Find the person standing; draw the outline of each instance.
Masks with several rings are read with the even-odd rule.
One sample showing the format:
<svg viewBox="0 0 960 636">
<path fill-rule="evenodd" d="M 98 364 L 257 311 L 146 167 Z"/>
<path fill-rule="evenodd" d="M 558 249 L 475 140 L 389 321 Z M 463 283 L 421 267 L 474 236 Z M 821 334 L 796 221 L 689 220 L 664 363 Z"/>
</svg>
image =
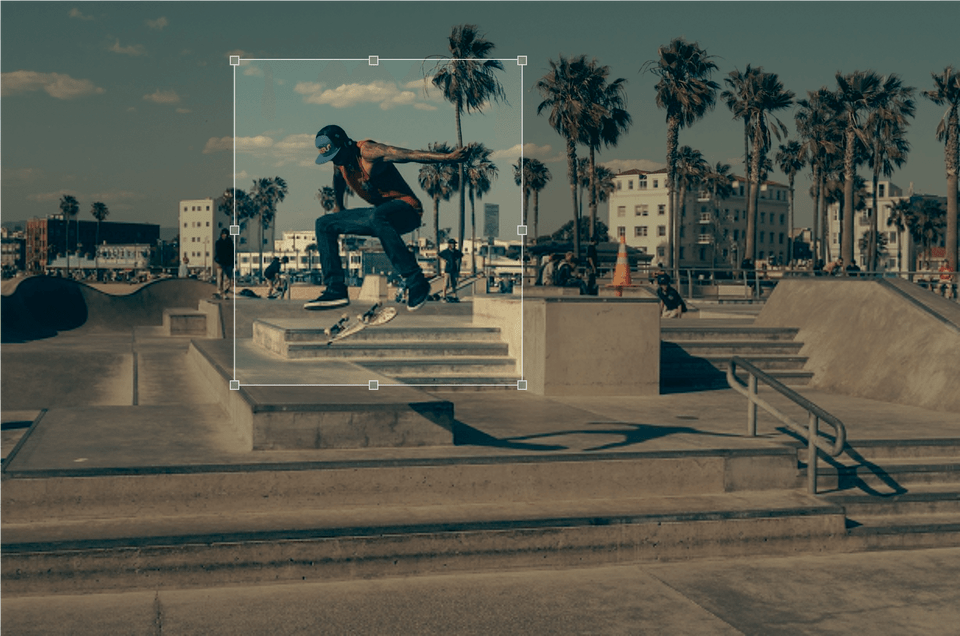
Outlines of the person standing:
<svg viewBox="0 0 960 636">
<path fill-rule="evenodd" d="M 448 240 L 448 247 L 437 254 L 444 264 L 444 270 L 446 277 L 443 293 L 444 300 L 450 302 L 460 302 L 457 293 L 457 285 L 463 257 L 463 252 L 457 248 L 457 241 L 452 238 Z"/>
<path fill-rule="evenodd" d="M 234 266 L 235 253 L 233 241 L 230 237 L 228 230 L 225 228 L 221 230 L 220 237 L 215 243 L 214 260 L 218 267 L 218 293 L 220 297 L 224 297 L 228 293 L 231 288 Z"/>
<path fill-rule="evenodd" d="M 414 255 L 400 236 L 420 227 L 423 207 L 394 164 L 415 162 L 420 163 L 463 162 L 466 157 L 466 148 L 459 148 L 450 153 L 409 150 L 385 145 L 368 139 L 357 142 L 349 138 L 341 127 L 329 124 L 316 134 L 315 144 L 320 153 L 316 160 L 317 165 L 332 161 L 334 168 L 333 182 L 334 196 L 334 211 L 318 218 L 315 225 L 317 245 L 326 288 L 322 295 L 304 305 L 307 310 L 322 310 L 349 305 L 349 299 L 338 247 L 338 236 L 345 234 L 377 237 L 398 275 L 402 277 L 408 294 L 407 309 L 414 312 L 425 303 L 430 294 L 430 287 Z M 344 210 L 344 194 L 348 186 L 372 207 Z"/>
<path fill-rule="evenodd" d="M 179 266 L 178 273 L 178 278 L 184 279 L 189 276 L 189 257 L 185 254 Z"/>
</svg>

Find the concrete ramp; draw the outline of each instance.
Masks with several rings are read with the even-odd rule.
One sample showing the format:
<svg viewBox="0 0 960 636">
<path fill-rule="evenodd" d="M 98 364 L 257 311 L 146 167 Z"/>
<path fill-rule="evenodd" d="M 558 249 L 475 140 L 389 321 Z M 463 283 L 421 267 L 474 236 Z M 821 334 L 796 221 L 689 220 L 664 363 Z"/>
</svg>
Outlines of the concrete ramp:
<svg viewBox="0 0 960 636">
<path fill-rule="evenodd" d="M 21 342 L 52 337 L 63 331 L 104 332 L 126 332 L 137 326 L 161 325 L 165 307 L 197 307 L 201 299 L 208 299 L 215 290 L 213 285 L 191 279 L 170 279 L 155 281 L 137 288 L 126 294 L 109 294 L 77 281 L 52 277 L 37 276 L 21 280 L 9 295 L 2 296 L 2 319 L 0 323 L 2 343 Z"/>
<path fill-rule="evenodd" d="M 811 387 L 834 393 L 922 407 L 939 411 L 960 413 L 960 393 L 957 389 L 957 373 L 960 368 L 960 306 L 899 280 L 787 279 L 780 282 L 755 322 L 756 327 L 791 327 L 799 329 L 798 339 L 806 343 L 800 354 L 809 358 L 805 369 L 814 373 Z"/>
</svg>

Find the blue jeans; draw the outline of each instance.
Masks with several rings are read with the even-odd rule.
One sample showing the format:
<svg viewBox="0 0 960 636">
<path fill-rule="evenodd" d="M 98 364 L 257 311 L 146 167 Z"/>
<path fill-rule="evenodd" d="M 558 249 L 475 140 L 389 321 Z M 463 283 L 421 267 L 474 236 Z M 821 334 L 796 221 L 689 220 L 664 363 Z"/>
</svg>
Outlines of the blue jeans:
<svg viewBox="0 0 960 636">
<path fill-rule="evenodd" d="M 317 244 L 325 285 L 343 284 L 345 279 L 338 247 L 338 237 L 343 234 L 349 234 L 375 237 L 379 239 L 387 256 L 396 270 L 408 283 L 418 276 L 422 276 L 422 271 L 413 254 L 402 240 L 401 235 L 417 229 L 421 223 L 420 214 L 408 203 L 396 199 L 375 207 L 351 209 L 318 217 L 315 226 Z"/>
</svg>

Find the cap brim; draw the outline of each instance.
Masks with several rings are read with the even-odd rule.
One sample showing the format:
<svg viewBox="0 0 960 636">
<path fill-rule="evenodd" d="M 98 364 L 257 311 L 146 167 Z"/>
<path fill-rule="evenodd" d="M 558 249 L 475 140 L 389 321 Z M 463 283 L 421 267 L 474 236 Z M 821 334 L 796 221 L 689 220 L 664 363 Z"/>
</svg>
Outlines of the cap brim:
<svg viewBox="0 0 960 636">
<path fill-rule="evenodd" d="M 327 153 L 319 155 L 315 161 L 316 164 L 320 165 L 330 161 L 334 158 L 339 151 L 339 149 L 333 149 Z"/>
</svg>

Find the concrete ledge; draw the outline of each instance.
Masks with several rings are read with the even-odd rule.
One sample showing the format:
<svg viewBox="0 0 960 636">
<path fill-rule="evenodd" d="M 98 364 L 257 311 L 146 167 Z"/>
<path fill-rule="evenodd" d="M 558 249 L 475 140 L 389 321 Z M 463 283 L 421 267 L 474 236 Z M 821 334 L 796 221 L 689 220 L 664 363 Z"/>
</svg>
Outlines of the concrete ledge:
<svg viewBox="0 0 960 636">
<path fill-rule="evenodd" d="M 186 308 L 163 308 L 162 325 L 165 333 L 170 336 L 195 336 L 206 337 L 208 332 L 208 315 L 204 312 L 196 309 Z"/>
</svg>

